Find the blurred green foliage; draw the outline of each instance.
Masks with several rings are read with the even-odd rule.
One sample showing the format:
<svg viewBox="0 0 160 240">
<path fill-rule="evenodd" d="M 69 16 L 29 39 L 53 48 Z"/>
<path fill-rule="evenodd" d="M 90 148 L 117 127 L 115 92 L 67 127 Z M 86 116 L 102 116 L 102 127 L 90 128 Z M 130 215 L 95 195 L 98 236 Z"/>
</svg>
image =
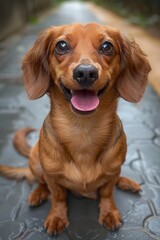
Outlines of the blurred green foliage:
<svg viewBox="0 0 160 240">
<path fill-rule="evenodd" d="M 39 22 L 38 17 L 34 16 L 30 16 L 28 20 L 29 22 L 29 23 L 33 24 L 37 24 Z"/>
<path fill-rule="evenodd" d="M 33 25 L 38 23 L 39 22 L 39 18 L 37 14 L 35 13 L 32 14 L 32 15 L 28 17 L 28 20 L 30 24 L 34 24 Z M 52 8 L 56 7 L 65 1 L 66 0 L 50 0 L 50 3 L 48 8 L 52 7 L 50 8 Z"/>
<path fill-rule="evenodd" d="M 52 6 L 56 6 L 60 4 L 66 0 L 51 0 Z"/>
<path fill-rule="evenodd" d="M 108 8 L 125 17 L 127 17 L 130 22 L 146 27 L 147 26 L 151 27 L 153 26 L 160 27 L 160 0 L 132 0 L 134 1 L 128 0 L 90 0 L 90 1 L 102 6 Z"/>
</svg>

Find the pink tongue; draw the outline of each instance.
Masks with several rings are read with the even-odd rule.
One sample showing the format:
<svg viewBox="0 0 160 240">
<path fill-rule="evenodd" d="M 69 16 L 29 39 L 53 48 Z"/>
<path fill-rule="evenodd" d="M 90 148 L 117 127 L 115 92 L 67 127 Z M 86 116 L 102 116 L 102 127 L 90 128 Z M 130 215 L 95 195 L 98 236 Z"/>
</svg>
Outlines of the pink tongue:
<svg viewBox="0 0 160 240">
<path fill-rule="evenodd" d="M 95 92 L 87 90 L 75 90 L 77 91 L 73 91 L 72 95 L 71 102 L 75 109 L 82 111 L 91 111 L 96 109 L 99 104 L 99 99 L 95 93 Z"/>
</svg>

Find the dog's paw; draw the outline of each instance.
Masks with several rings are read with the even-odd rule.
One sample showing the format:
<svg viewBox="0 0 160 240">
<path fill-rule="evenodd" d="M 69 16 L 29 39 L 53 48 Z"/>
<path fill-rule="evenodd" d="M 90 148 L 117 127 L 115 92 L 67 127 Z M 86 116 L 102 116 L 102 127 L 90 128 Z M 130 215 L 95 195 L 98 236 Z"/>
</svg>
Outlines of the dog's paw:
<svg viewBox="0 0 160 240">
<path fill-rule="evenodd" d="M 32 192 L 29 196 L 28 201 L 29 206 L 32 207 L 36 207 L 40 205 L 45 201 L 48 199 L 49 192 L 47 191 L 49 190 L 43 191 L 45 190 L 41 191 L 38 191 L 36 188 L 36 190 Z"/>
<path fill-rule="evenodd" d="M 124 177 L 120 177 L 117 183 L 117 187 L 118 187 L 122 190 L 126 191 L 130 191 L 134 193 L 141 191 L 141 188 L 139 184 L 132 180 L 128 178 Z"/>
<path fill-rule="evenodd" d="M 44 228 L 46 229 L 47 233 L 51 234 L 50 235 L 54 234 L 58 234 L 65 230 L 66 228 L 69 224 L 68 219 L 66 218 L 62 219 L 62 218 L 58 216 L 54 216 L 53 214 L 49 214 L 46 220 L 45 219 Z"/>
<path fill-rule="evenodd" d="M 120 214 L 118 210 L 114 210 L 110 212 L 107 212 L 109 213 L 103 215 L 102 213 L 99 219 L 100 224 L 104 225 L 106 228 L 112 231 L 116 230 L 122 226 L 122 219 Z"/>
</svg>

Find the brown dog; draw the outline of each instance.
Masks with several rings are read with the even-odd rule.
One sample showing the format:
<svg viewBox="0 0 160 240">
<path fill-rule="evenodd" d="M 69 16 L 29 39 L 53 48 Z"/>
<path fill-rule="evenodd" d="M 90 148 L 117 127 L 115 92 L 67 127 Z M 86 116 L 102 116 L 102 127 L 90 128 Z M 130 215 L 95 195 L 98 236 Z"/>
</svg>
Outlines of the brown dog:
<svg viewBox="0 0 160 240">
<path fill-rule="evenodd" d="M 61 232 L 68 224 L 66 199 L 67 195 L 66 188 L 83 196 L 94 198 L 97 194 L 100 199 L 100 209 L 99 222 L 105 225 L 112 230 L 119 228 L 122 222 L 120 214 L 114 203 L 113 194 L 114 185 L 118 185 L 122 190 L 130 190 L 134 192 L 140 190 L 140 186 L 128 178 L 120 177 L 121 166 L 125 160 L 126 152 L 126 139 L 121 122 L 116 114 L 118 98 L 121 97 L 130 102 L 138 102 L 142 97 L 147 84 L 147 77 L 150 70 L 150 66 L 145 56 L 135 41 L 131 41 L 115 29 L 93 23 L 84 25 L 75 24 L 57 27 L 52 27 L 48 29 L 40 35 L 34 45 L 25 56 L 22 67 L 24 72 L 25 84 L 27 93 L 30 99 L 36 99 L 48 93 L 51 103 L 51 109 L 42 126 L 39 139 L 36 145 L 30 150 L 26 148 L 26 144 L 20 139 L 31 129 L 25 129 L 17 133 L 15 139 L 16 148 L 21 152 L 29 156 L 29 168 L 13 168 L 5 166 L 0 166 L 0 172 L 6 176 L 19 179 L 25 177 L 29 180 L 38 180 L 38 186 L 34 192 L 30 194 L 28 202 L 31 205 L 37 206 L 48 197 L 51 192 L 52 206 L 44 225 L 48 233 Z"/>
</svg>

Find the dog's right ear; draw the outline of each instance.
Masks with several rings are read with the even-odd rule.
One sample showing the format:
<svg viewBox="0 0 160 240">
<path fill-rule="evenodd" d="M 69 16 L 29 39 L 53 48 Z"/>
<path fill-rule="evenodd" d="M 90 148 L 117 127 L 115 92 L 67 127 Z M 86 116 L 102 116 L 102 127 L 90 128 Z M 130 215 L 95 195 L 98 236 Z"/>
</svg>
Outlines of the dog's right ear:
<svg viewBox="0 0 160 240">
<path fill-rule="evenodd" d="M 53 32 L 49 29 L 48 29 L 41 34 L 35 42 L 32 48 L 26 54 L 22 63 L 22 69 L 24 73 L 25 86 L 27 94 L 30 100 L 31 99 L 35 99 L 39 98 L 44 95 L 47 91 L 49 87 L 50 81 L 50 76 L 48 64 L 48 60 L 50 47 L 52 39 L 51 33 Z"/>
</svg>

